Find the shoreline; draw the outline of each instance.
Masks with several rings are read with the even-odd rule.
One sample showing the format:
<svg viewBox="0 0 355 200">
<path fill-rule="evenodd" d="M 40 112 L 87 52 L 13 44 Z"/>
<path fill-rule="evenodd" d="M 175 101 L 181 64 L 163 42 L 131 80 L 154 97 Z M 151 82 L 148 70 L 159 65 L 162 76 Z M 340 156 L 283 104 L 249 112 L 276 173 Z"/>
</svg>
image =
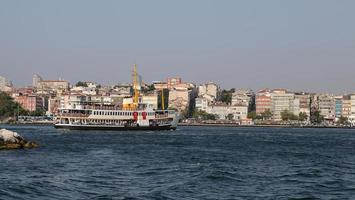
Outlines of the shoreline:
<svg viewBox="0 0 355 200">
<path fill-rule="evenodd" d="M 243 125 L 233 124 L 213 123 L 179 123 L 178 126 L 187 127 L 226 127 L 245 128 L 314 128 L 333 129 L 355 129 L 355 127 L 341 126 L 323 126 L 307 125 L 303 126 L 297 125 L 275 125 L 277 124 L 271 125 Z"/>
</svg>

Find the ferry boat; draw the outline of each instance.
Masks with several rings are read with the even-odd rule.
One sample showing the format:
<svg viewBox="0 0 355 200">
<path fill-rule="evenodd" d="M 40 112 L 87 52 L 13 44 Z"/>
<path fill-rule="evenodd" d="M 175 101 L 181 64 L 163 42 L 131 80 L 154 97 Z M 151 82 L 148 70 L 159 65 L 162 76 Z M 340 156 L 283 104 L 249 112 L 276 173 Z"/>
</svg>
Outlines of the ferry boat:
<svg viewBox="0 0 355 200">
<path fill-rule="evenodd" d="M 179 118 L 179 113 L 174 110 L 164 109 L 164 95 L 162 95 L 162 110 L 157 110 L 153 109 L 152 105 L 141 103 L 139 101 L 140 95 L 138 89 L 138 83 L 136 69 L 136 65 L 134 65 L 133 91 L 134 90 L 131 102 L 127 103 L 124 102 L 121 106 L 109 105 L 85 105 L 72 109 L 59 109 L 58 113 L 55 117 L 56 119 L 55 128 L 89 130 L 176 130 Z"/>
</svg>

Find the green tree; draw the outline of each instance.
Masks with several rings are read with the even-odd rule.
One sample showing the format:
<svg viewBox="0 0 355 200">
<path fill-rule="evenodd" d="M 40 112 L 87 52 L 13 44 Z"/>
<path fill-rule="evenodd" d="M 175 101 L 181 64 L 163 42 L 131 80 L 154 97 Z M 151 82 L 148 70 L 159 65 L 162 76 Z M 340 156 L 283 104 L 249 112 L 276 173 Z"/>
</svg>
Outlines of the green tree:
<svg viewBox="0 0 355 200">
<path fill-rule="evenodd" d="M 247 116 L 248 118 L 253 120 L 257 119 L 256 111 L 251 111 L 253 112 L 249 112 Z"/>
<path fill-rule="evenodd" d="M 300 112 L 299 115 L 298 119 L 299 117 L 299 121 L 305 121 L 309 118 L 308 117 L 307 113 L 303 112 Z"/>
<path fill-rule="evenodd" d="M 25 110 L 16 102 L 6 93 L 4 92 L 0 92 L 0 118 L 12 117 L 13 116 L 19 114 L 19 115 L 23 115 L 27 114 L 27 111 Z"/>
<path fill-rule="evenodd" d="M 198 110 L 194 110 L 192 117 L 196 119 L 207 120 L 217 120 L 218 118 L 218 116 L 213 114 L 208 113 L 204 111 Z"/>
<path fill-rule="evenodd" d="M 151 92 L 155 90 L 155 86 L 152 84 L 150 85 L 145 86 L 147 87 L 142 87 L 141 92 L 144 94 Z"/>
<path fill-rule="evenodd" d="M 267 120 L 271 119 L 272 115 L 272 112 L 268 109 L 266 110 L 260 114 L 260 115 L 262 119 L 263 120 Z"/>
<path fill-rule="evenodd" d="M 227 120 L 233 120 L 234 119 L 234 115 L 230 113 L 231 114 L 229 114 L 226 116 Z"/>
<path fill-rule="evenodd" d="M 233 88 L 229 90 L 222 90 L 220 96 L 220 100 L 225 103 L 230 104 L 231 104 L 232 96 L 232 95 L 235 91 L 235 89 Z"/>
<path fill-rule="evenodd" d="M 36 109 L 35 111 L 29 112 L 28 116 L 29 115 L 32 116 L 44 116 L 46 111 L 43 109 Z"/>
<path fill-rule="evenodd" d="M 76 83 L 76 86 L 79 87 L 88 87 L 87 83 L 85 82 L 80 81 Z"/>
<path fill-rule="evenodd" d="M 313 112 L 310 119 L 312 123 L 319 124 L 324 121 L 324 116 L 321 115 L 319 110 L 317 110 Z"/>
<path fill-rule="evenodd" d="M 298 116 L 291 112 L 287 110 L 285 110 L 281 112 L 281 117 L 283 121 L 296 120 L 298 120 Z"/>
<path fill-rule="evenodd" d="M 337 122 L 338 125 L 347 125 L 349 122 L 347 117 L 345 117 L 341 116 Z"/>
</svg>

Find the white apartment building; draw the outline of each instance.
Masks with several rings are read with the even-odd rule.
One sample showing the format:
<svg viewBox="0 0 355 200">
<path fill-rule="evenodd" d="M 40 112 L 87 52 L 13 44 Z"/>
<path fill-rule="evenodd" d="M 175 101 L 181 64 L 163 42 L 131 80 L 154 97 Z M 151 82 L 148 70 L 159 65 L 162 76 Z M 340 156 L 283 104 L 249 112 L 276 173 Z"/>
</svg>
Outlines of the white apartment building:
<svg viewBox="0 0 355 200">
<path fill-rule="evenodd" d="M 154 94 L 155 95 L 143 96 L 142 97 L 142 103 L 144 103 L 152 106 L 153 109 L 157 109 L 158 107 L 158 95 Z"/>
<path fill-rule="evenodd" d="M 252 91 L 248 90 L 236 90 L 232 95 L 231 105 L 244 105 L 249 106 L 251 102 L 253 94 Z"/>
<path fill-rule="evenodd" d="M 218 115 L 219 119 L 220 119 L 224 120 L 228 118 L 228 115 L 232 114 L 234 120 L 243 120 L 247 119 L 248 109 L 248 107 L 246 106 L 232 106 L 223 104 L 221 105 L 211 105 L 207 106 L 206 112 L 212 114 Z"/>
<path fill-rule="evenodd" d="M 218 97 L 219 91 L 219 87 L 216 83 L 210 82 L 207 83 L 202 85 L 201 84 L 198 88 L 198 96 L 203 96 L 207 95 L 213 98 L 213 101 L 217 99 Z"/>
<path fill-rule="evenodd" d="M 355 94 L 352 94 L 350 97 L 351 111 L 351 115 L 349 117 L 349 121 L 353 124 L 351 125 L 355 125 Z"/>
<path fill-rule="evenodd" d="M 281 121 L 282 120 L 281 113 L 286 110 L 287 110 L 294 113 L 294 114 L 298 115 L 298 113 L 299 109 L 296 110 L 297 104 L 296 106 L 293 104 L 297 103 L 297 99 L 295 102 L 295 94 L 293 93 L 289 93 L 285 90 L 282 89 L 278 90 L 274 90 L 271 94 L 271 111 L 273 114 L 273 120 L 277 121 Z"/>
<path fill-rule="evenodd" d="M 197 110 L 206 111 L 207 111 L 207 109 L 209 101 L 207 98 L 199 97 L 198 96 L 195 100 L 195 107 Z"/>
</svg>

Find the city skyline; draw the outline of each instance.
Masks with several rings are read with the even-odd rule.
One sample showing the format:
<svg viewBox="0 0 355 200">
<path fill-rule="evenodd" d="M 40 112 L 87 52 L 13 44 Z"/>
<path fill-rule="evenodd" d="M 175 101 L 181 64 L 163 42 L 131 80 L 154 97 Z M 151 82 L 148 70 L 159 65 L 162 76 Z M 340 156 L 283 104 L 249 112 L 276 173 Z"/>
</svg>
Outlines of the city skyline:
<svg viewBox="0 0 355 200">
<path fill-rule="evenodd" d="M 55 79 L 62 78 L 72 83 L 83 80 L 90 80 L 104 84 L 111 84 L 119 82 L 131 82 L 130 70 L 133 64 L 137 63 L 140 72 L 146 82 L 164 80 L 168 77 L 179 76 L 184 80 L 199 83 L 213 81 L 225 88 L 249 88 L 255 90 L 265 88 L 286 88 L 292 90 L 303 90 L 313 92 L 354 93 L 355 80 L 351 77 L 355 63 L 355 29 L 350 25 L 355 14 L 352 12 L 355 2 L 349 1 L 336 2 L 332 1 L 277 1 L 259 2 L 225 1 L 221 4 L 214 1 L 174 2 L 155 1 L 143 2 L 137 1 L 121 2 L 115 1 L 97 2 L 79 1 L 73 2 L 65 1 L 57 2 L 35 1 L 30 2 L 20 1 L 4 1 L 0 9 L 0 23 L 3 28 L 0 37 L 0 75 L 12 80 L 15 86 L 23 86 L 31 84 L 33 72 L 47 79 Z"/>
</svg>

